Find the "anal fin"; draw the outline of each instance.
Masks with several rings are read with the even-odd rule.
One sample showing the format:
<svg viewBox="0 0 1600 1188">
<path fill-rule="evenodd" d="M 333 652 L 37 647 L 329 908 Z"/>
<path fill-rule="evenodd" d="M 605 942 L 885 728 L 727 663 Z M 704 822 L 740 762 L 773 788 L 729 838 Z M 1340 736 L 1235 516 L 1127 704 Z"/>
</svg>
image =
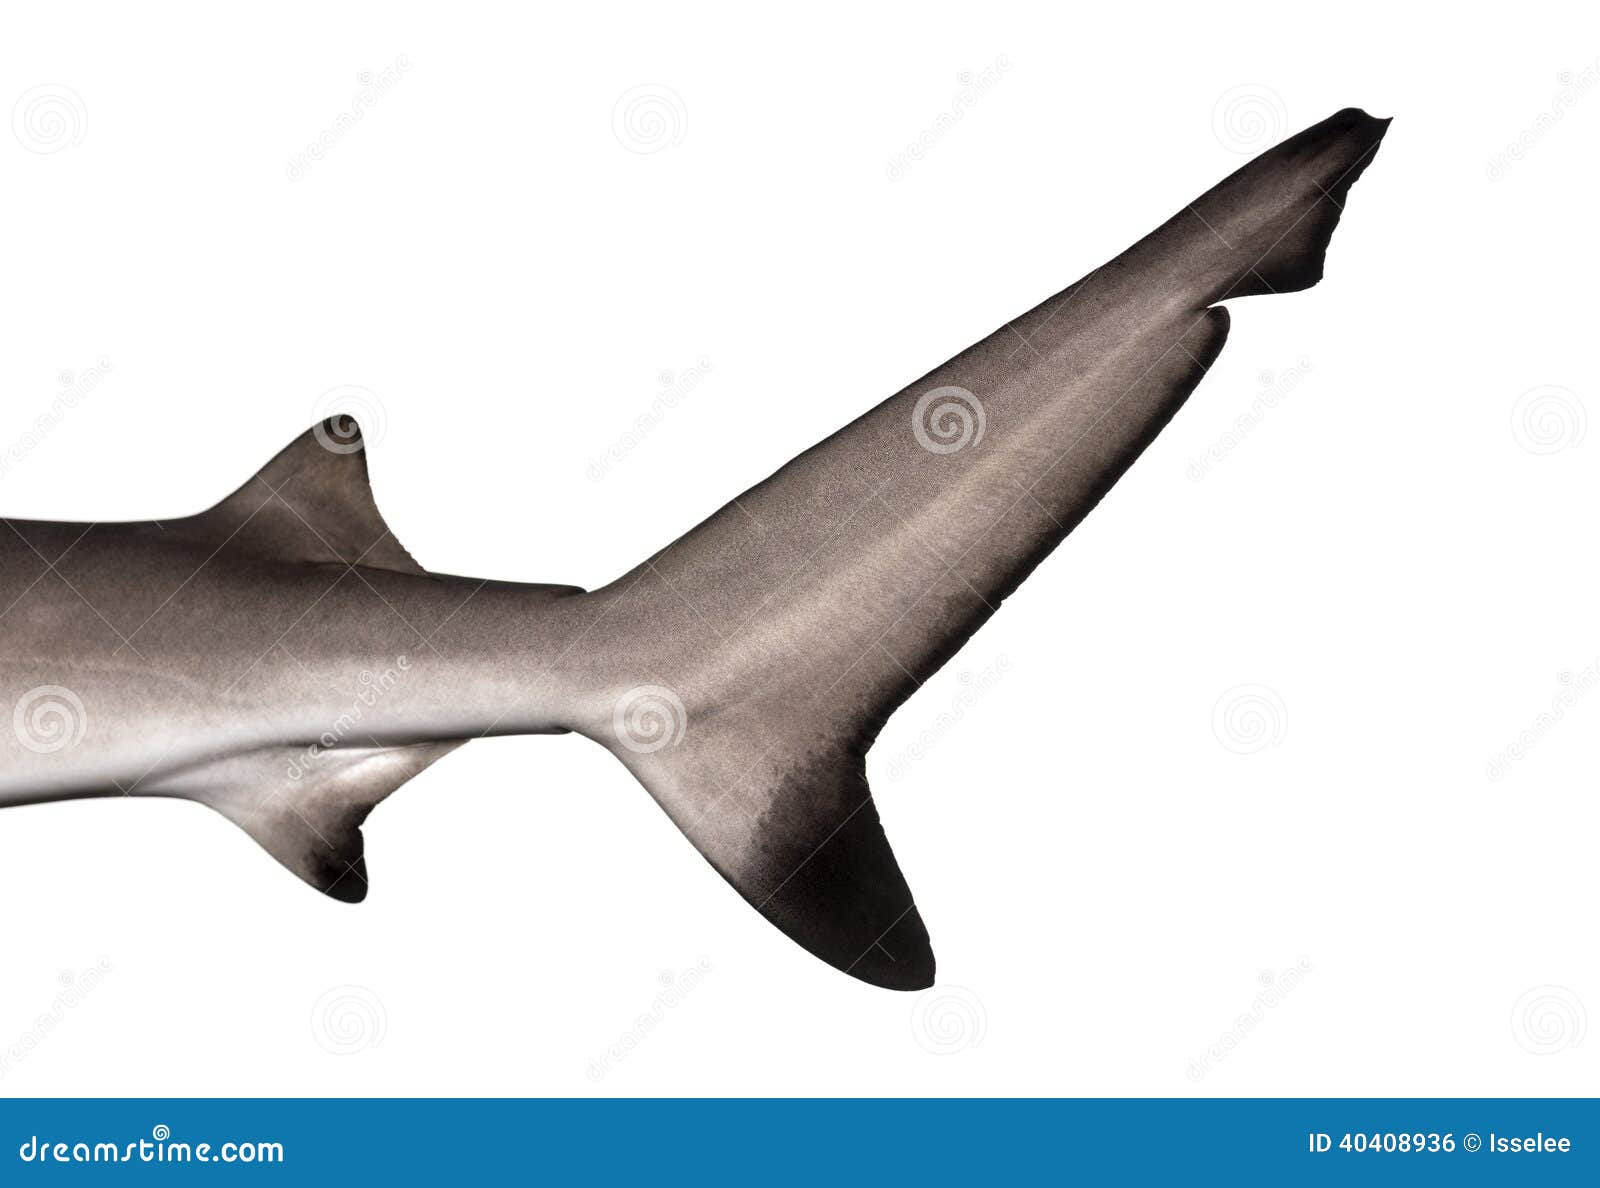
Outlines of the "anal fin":
<svg viewBox="0 0 1600 1188">
<path fill-rule="evenodd" d="M 317 890 L 346 903 L 364 900 L 368 886 L 361 826 L 376 804 L 461 743 L 443 742 L 384 748 L 345 748 L 313 752 L 293 747 L 279 747 L 242 754 L 180 771 L 147 787 L 148 794 L 186 798 L 204 803 L 236 823 L 284 866 Z"/>
</svg>

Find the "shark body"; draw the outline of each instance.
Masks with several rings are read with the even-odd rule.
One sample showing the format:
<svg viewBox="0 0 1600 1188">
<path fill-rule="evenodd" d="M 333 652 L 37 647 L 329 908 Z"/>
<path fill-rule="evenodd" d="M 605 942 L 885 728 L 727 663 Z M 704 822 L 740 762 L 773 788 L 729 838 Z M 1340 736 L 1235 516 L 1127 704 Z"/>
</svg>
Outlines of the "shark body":
<svg viewBox="0 0 1600 1188">
<path fill-rule="evenodd" d="M 1263 154 L 1109 263 L 965 351 L 806 452 L 627 574 L 595 592 L 429 574 L 399 545 L 373 503 L 358 427 L 344 417 L 316 426 L 210 511 L 176 521 L 90 525 L 8 520 L 0 530 L 0 711 L 11 709 L 11 732 L 0 732 L 0 806 L 112 795 L 185 797 L 218 809 L 308 883 L 340 900 L 360 900 L 368 886 L 359 825 L 384 796 L 455 747 L 484 734 L 580 732 L 614 751 L 719 873 L 766 917 L 818 957 L 872 984 L 907 990 L 932 984 L 935 963 L 927 932 L 881 827 L 865 776 L 865 754 L 888 716 L 959 647 L 1091 509 L 1182 405 L 1224 344 L 1228 298 L 1301 289 L 1315 283 L 1350 187 L 1375 152 L 1388 123 L 1347 109 Z"/>
</svg>

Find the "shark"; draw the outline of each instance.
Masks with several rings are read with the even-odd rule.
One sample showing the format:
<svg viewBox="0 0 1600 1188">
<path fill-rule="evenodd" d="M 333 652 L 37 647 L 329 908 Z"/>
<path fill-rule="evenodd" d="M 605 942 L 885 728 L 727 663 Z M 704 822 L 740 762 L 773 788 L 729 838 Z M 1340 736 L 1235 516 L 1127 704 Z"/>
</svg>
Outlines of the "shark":
<svg viewBox="0 0 1600 1188">
<path fill-rule="evenodd" d="M 335 901 L 360 902 L 369 887 L 361 825 L 385 797 L 460 745 L 490 735 L 579 733 L 611 750 L 717 872 L 766 919 L 816 957 L 871 986 L 917 991 L 936 978 L 930 936 L 888 841 L 867 780 L 866 754 L 890 715 L 955 653 L 1112 487 L 1185 402 L 1224 347 L 1231 299 L 1303 290 L 1316 283 L 1352 186 L 1372 160 L 1390 122 L 1347 108 L 1277 144 L 1195 199 L 1140 241 L 847 424 L 620 577 L 599 588 L 512 583 L 429 572 L 400 545 L 373 498 L 361 428 L 350 415 L 319 422 L 208 511 L 163 522 L 72 523 L 0 519 L 0 709 L 0 808 L 89 797 L 175 797 L 204 804 L 241 827 L 283 866 Z"/>
</svg>

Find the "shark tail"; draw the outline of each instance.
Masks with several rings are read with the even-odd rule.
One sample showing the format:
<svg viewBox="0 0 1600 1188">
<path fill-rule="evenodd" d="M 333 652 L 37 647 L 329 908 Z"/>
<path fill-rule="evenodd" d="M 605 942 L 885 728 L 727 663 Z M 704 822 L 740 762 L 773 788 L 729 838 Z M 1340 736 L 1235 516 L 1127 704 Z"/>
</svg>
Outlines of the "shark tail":
<svg viewBox="0 0 1600 1188">
<path fill-rule="evenodd" d="M 1349 107 L 1300 132 L 1257 157 L 1194 201 L 1129 253 L 1132 258 L 1147 250 L 1168 251 L 1182 243 L 1193 266 L 1192 276 L 1203 304 L 1239 297 L 1301 291 L 1323 279 L 1326 250 L 1343 213 L 1348 192 L 1373 159 L 1391 121 Z"/>
<path fill-rule="evenodd" d="M 1201 196 L 1101 272 L 1199 314 L 1150 361 L 1064 400 L 1075 354 L 1051 341 L 1070 322 L 1056 299 L 1004 328 L 795 460 L 612 585 L 576 600 L 592 617 L 578 637 L 606 644 L 563 652 L 559 667 L 586 691 L 572 725 L 616 754 L 717 872 L 781 932 L 827 963 L 869 984 L 906 991 L 931 986 L 936 970 L 930 938 L 868 786 L 866 755 L 886 720 L 950 657 L 1091 508 L 1174 413 L 1223 346 L 1228 315 L 1207 307 L 1229 298 L 1303 289 L 1317 282 L 1346 194 L 1371 158 L 1389 122 L 1347 109 L 1283 142 Z M 359 899 L 366 889 L 359 824 L 380 800 L 457 743 L 350 751 L 310 780 L 293 778 L 293 753 L 264 754 L 247 767 L 196 772 L 169 792 L 203 800 L 243 826 L 289 869 L 336 898 Z M 308 433 L 241 490 L 195 522 L 195 533 L 267 556 L 424 572 L 388 532 L 373 505 L 354 425 L 336 420 Z M 992 419 L 986 444 L 980 408 L 971 450 L 946 450 L 912 425 L 928 396 L 971 397 L 965 383 L 984 389 Z M 1060 421 L 1088 446 L 1030 473 L 1026 464 Z M 276 495 L 292 476 L 305 505 L 290 514 Z"/>
<path fill-rule="evenodd" d="M 1304 289 L 1317 282 L 1346 194 L 1373 155 L 1388 122 L 1347 109 L 1281 143 L 1214 187 L 1104 269 L 1111 292 L 1120 284 L 1143 295 L 1136 308 L 1176 325 L 1177 342 L 1159 340 L 1098 388 L 1071 383 L 1084 353 L 1073 340 L 1057 351 L 1052 335 L 1071 336 L 1072 311 L 1056 298 L 947 363 L 746 493 L 595 598 L 642 607 L 652 626 L 626 648 L 644 659 L 642 680 L 611 689 L 613 711 L 591 732 L 625 763 L 708 861 L 770 922 L 822 960 L 873 985 L 909 991 L 933 984 L 935 960 L 927 929 L 881 823 L 867 779 L 866 754 L 888 717 L 962 645 L 1100 498 L 1182 404 L 1223 346 L 1229 314 L 1213 305 L 1228 298 Z M 967 449 L 945 451 L 916 440 L 915 409 L 943 392 L 951 409 L 967 397 Z M 1112 356 L 1129 330 L 1117 325 L 1092 346 Z M 1054 465 L 1039 443 L 1052 438 L 1069 443 Z M 985 433 L 973 391 L 989 405 Z M 609 626 L 634 617 L 620 608 Z"/>
</svg>

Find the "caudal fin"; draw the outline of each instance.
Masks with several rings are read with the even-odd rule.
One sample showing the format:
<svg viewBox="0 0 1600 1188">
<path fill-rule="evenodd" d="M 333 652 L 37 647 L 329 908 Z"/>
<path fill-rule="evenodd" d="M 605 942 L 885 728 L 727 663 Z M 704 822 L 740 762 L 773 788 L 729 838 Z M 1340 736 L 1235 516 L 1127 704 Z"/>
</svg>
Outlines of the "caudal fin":
<svg viewBox="0 0 1600 1188">
<path fill-rule="evenodd" d="M 1326 252 L 1353 184 L 1372 161 L 1390 122 L 1350 107 L 1274 146 L 1197 199 L 1145 242 L 1164 252 L 1180 241 L 1191 245 L 1199 299 L 1206 303 L 1246 296 L 1299 291 L 1315 285 L 1323 276 Z"/>
<path fill-rule="evenodd" d="M 1351 185 L 1370 161 L 1387 122 L 1346 110 L 1291 138 L 1241 169 L 1112 262 L 955 357 L 796 459 L 623 578 L 592 596 L 613 679 L 589 732 L 612 747 L 716 869 L 788 936 L 839 969 L 878 985 L 911 990 L 931 983 L 935 960 L 915 902 L 885 836 L 865 778 L 865 755 L 886 719 L 963 644 L 1104 495 L 1181 406 L 1224 345 L 1229 315 L 1213 305 L 1225 298 L 1306 288 L 1322 275 L 1324 254 Z"/>
</svg>

